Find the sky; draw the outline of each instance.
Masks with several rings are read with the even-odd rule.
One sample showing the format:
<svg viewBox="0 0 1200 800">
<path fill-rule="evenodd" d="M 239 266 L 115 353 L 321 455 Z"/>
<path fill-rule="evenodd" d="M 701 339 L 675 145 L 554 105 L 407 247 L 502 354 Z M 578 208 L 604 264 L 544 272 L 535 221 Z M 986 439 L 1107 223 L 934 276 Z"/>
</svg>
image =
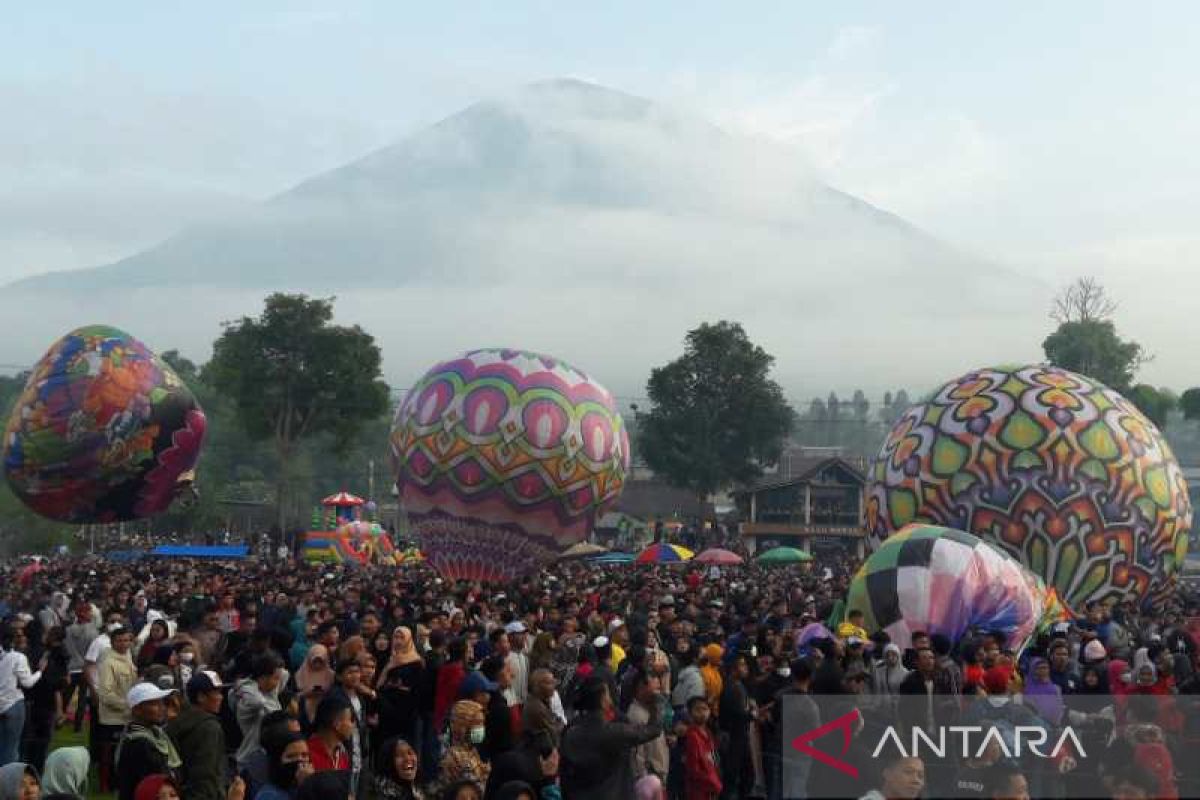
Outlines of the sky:
<svg viewBox="0 0 1200 800">
<path fill-rule="evenodd" d="M 1160 357 L 1142 377 L 1181 388 L 1199 382 L 1200 356 L 1189 362 L 1200 295 L 1200 182 L 1195 143 L 1200 140 L 1200 93 L 1194 43 L 1200 39 L 1200 6 L 1186 3 L 769 3 L 470 3 L 272 2 L 147 2 L 26 4 L 0 28 L 0 282 L 49 270 L 92 266 L 132 254 L 185 226 L 230 213 L 423 128 L 477 100 L 531 81 L 572 75 L 705 115 L 724 127 L 790 146 L 830 184 L 893 212 L 958 247 L 1056 285 L 1086 273 L 1098 276 L 1119 300 L 1118 327 Z"/>
</svg>

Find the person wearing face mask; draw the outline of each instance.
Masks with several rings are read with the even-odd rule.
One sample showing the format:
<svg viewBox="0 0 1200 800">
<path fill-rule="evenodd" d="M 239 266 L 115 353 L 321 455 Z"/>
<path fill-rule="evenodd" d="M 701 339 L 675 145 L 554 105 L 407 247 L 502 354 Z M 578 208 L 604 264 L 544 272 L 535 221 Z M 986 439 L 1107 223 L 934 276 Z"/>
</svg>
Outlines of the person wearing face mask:
<svg viewBox="0 0 1200 800">
<path fill-rule="evenodd" d="M 482 794 L 488 779 L 490 768 L 481 758 L 478 749 L 484 742 L 486 735 L 484 707 L 472 700 L 459 700 L 451 707 L 449 715 L 449 745 L 440 761 L 438 784 L 444 787 L 466 780 L 473 782 Z"/>
<path fill-rule="evenodd" d="M 268 760 L 268 781 L 255 795 L 254 800 L 295 800 L 300 786 L 313 774 L 308 746 L 301 734 L 289 731 L 283 728 L 277 728 L 264 735 L 263 744 Z"/>
</svg>

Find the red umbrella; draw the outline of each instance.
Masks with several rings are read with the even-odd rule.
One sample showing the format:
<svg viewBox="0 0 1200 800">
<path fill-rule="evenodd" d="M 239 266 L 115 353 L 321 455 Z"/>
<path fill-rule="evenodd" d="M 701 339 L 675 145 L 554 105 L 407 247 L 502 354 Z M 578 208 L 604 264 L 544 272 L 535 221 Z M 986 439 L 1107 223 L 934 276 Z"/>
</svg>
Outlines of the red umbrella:
<svg viewBox="0 0 1200 800">
<path fill-rule="evenodd" d="M 717 548 L 710 548 L 697 555 L 693 560 L 699 563 L 717 565 L 735 565 L 742 564 L 744 559 L 736 554 L 725 549 Z"/>
<path fill-rule="evenodd" d="M 365 501 L 361 498 L 344 491 L 338 493 L 325 498 L 321 501 L 323 506 L 336 506 L 340 507 L 347 506 L 359 506 L 363 505 Z"/>
</svg>

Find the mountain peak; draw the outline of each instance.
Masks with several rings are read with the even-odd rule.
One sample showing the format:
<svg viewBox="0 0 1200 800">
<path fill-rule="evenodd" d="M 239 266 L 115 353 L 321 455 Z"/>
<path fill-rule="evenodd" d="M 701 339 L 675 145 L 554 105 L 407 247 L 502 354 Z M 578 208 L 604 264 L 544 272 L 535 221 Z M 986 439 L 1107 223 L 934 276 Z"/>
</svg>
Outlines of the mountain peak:
<svg viewBox="0 0 1200 800">
<path fill-rule="evenodd" d="M 916 262 L 932 273 L 990 271 L 955 253 L 896 217 L 819 183 L 793 151 L 721 131 L 706 120 L 630 94 L 576 78 L 566 77 L 532 83 L 473 105 L 390 146 L 304 182 L 237 218 L 182 232 L 157 246 L 102 268 L 28 278 L 20 287 L 88 292 L 101 287 L 206 285 L 271 289 L 283 287 L 319 291 L 351 284 L 360 287 L 517 282 L 552 271 L 570 283 L 570 264 L 583 282 L 624 272 L 631 281 L 669 284 L 692 269 L 711 273 L 780 261 L 792 271 L 850 264 L 866 273 L 907 273 Z"/>
</svg>

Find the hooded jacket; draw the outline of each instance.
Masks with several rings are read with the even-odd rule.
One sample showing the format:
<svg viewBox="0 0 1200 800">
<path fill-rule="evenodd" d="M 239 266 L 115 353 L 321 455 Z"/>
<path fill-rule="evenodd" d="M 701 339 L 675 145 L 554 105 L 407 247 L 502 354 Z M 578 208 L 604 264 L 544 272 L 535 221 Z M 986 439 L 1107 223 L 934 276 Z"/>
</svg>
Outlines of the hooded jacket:
<svg viewBox="0 0 1200 800">
<path fill-rule="evenodd" d="M 183 761 L 180 773 L 183 796 L 191 800 L 225 800 L 225 739 L 224 730 L 218 717 L 193 705 L 184 707 L 180 714 L 167 725 L 166 729 Z"/>
<path fill-rule="evenodd" d="M 36 776 L 36 770 L 24 763 L 14 762 L 0 768 L 0 800 L 16 800 L 19 794 L 24 776 L 28 770 Z"/>
<path fill-rule="evenodd" d="M 52 751 L 46 760 L 42 782 L 42 795 L 62 794 L 86 797 L 90 757 L 86 747 L 66 747 Z"/>
<path fill-rule="evenodd" d="M 265 694 L 261 691 L 256 681 L 252 679 L 244 679 L 235 686 L 230 701 L 244 739 L 236 752 L 236 760 L 239 765 L 245 765 L 251 755 L 261 750 L 260 733 L 262 720 L 268 713 L 281 710 L 282 705 L 278 695 L 278 688 L 271 693 Z M 280 686 L 284 685 L 287 679 L 280 680 Z"/>
</svg>

